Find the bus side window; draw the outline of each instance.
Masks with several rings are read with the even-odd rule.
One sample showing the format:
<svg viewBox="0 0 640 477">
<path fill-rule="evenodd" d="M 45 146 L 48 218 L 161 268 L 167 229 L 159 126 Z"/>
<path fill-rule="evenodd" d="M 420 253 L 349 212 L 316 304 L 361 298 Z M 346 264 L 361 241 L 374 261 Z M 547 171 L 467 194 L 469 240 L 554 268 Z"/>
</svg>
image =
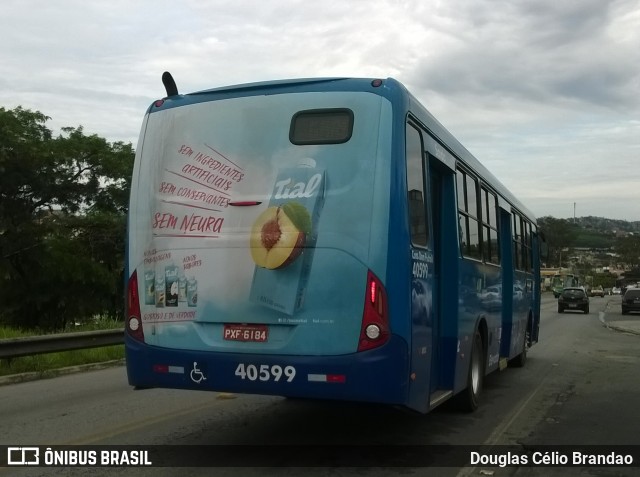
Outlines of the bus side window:
<svg viewBox="0 0 640 477">
<path fill-rule="evenodd" d="M 481 232 L 478 219 L 479 215 L 478 208 L 478 185 L 476 179 L 459 169 L 456 171 L 457 181 L 458 206 L 459 216 L 460 247 L 463 256 L 470 258 L 478 259 L 482 259 L 481 240 Z"/>
<path fill-rule="evenodd" d="M 513 213 L 513 227 L 512 232 L 514 265 L 515 269 L 521 270 L 523 269 L 522 252 L 522 240 L 521 221 L 521 217 L 517 213 Z"/>
<path fill-rule="evenodd" d="M 495 195 L 484 187 L 481 187 L 481 206 L 482 240 L 483 257 L 486 262 L 496 264 L 500 263 L 498 239 L 498 223 L 496 218 L 497 214 L 497 200 Z"/>
<path fill-rule="evenodd" d="M 425 195 L 424 190 L 424 169 L 423 148 L 421 134 L 416 128 L 407 123 L 406 132 L 406 172 L 407 174 L 408 202 L 411 240 L 414 245 L 422 246 L 426 246 L 428 241 L 428 232 L 424 199 Z"/>
<path fill-rule="evenodd" d="M 528 272 L 532 272 L 533 255 L 531 227 L 531 223 L 527 221 L 519 214 L 514 212 L 513 217 L 513 244 L 514 264 L 516 269 Z"/>
</svg>

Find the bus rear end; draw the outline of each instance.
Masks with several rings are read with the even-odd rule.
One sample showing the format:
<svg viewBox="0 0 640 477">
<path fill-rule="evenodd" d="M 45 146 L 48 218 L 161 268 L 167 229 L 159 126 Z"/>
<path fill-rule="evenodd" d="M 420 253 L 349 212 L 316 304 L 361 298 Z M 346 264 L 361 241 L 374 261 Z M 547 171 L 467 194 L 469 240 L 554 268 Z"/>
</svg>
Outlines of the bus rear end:
<svg viewBox="0 0 640 477">
<path fill-rule="evenodd" d="M 346 80 L 269 83 L 172 96 L 153 104 L 145 117 L 135 163 L 131 194 L 128 237 L 126 352 L 129 383 L 139 388 L 160 387 L 367 401 L 403 404 L 407 396 L 408 354 L 407 338 L 394 334 L 386 293 L 390 190 L 392 110 L 390 102 L 369 83 Z"/>
</svg>

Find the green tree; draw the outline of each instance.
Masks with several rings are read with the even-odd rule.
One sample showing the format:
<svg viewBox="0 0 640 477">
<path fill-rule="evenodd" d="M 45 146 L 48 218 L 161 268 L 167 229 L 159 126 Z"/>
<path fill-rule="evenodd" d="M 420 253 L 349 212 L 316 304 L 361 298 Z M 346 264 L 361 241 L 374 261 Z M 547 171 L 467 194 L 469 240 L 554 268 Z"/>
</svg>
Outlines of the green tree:
<svg viewBox="0 0 640 477">
<path fill-rule="evenodd" d="M 559 267 L 563 265 L 562 250 L 566 248 L 570 248 L 574 246 L 579 232 L 579 227 L 568 220 L 564 219 L 559 219 L 549 216 L 538 218 L 538 225 L 541 231 L 544 233 L 546 242 L 549 250 L 548 255 L 549 262 L 546 266 L 557 266 Z"/>
<path fill-rule="evenodd" d="M 595 274 L 593 280 L 593 286 L 601 286 L 604 288 L 612 288 L 615 286 L 617 275 L 609 273 L 603 273 L 599 274 Z"/>
<path fill-rule="evenodd" d="M 637 267 L 640 263 L 640 236 L 634 235 L 629 235 L 625 237 L 619 237 L 616 241 L 615 249 L 621 260 L 632 267 Z"/>
<path fill-rule="evenodd" d="M 95 314 L 108 313 L 116 317 L 121 310 L 125 223 L 131 172 L 134 154 L 131 144 L 110 143 L 96 135 L 86 136 L 81 128 L 64 128 L 58 138 L 46 127 L 47 115 L 18 107 L 12 110 L 0 109 L 0 283 L 1 317 L 10 323 L 22 327 L 61 328 L 71 321 L 81 321 Z"/>
</svg>

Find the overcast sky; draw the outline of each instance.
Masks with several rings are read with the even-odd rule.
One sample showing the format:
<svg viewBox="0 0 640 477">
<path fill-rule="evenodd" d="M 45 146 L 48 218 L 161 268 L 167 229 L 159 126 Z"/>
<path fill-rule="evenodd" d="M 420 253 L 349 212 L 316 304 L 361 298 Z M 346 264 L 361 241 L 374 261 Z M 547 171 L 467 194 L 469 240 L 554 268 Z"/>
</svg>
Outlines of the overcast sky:
<svg viewBox="0 0 640 477">
<path fill-rule="evenodd" d="M 142 118 L 150 102 L 165 95 L 161 80 L 162 71 L 171 71 L 182 93 L 226 85 L 273 79 L 324 76 L 393 77 L 404 83 L 425 106 L 537 216 L 574 217 L 590 215 L 640 221 L 640 0 L 326 0 L 210 1 L 128 0 L 1 0 L 0 5 L 0 107 L 38 110 L 52 118 L 46 125 L 58 135 L 60 126 L 83 126 L 86 133 L 136 145 Z"/>
</svg>

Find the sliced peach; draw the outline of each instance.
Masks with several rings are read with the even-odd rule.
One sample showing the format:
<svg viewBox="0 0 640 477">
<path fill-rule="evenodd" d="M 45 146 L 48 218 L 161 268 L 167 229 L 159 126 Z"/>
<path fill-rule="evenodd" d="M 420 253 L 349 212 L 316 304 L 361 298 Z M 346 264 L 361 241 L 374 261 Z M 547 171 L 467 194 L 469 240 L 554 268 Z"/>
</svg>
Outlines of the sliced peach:
<svg viewBox="0 0 640 477">
<path fill-rule="evenodd" d="M 251 255 L 256 265 L 269 269 L 276 269 L 284 267 L 291 263 L 299 256 L 303 249 L 306 241 L 306 233 L 298 229 L 291 219 L 281 207 L 272 206 L 268 208 L 259 215 L 252 228 L 250 238 Z"/>
</svg>

